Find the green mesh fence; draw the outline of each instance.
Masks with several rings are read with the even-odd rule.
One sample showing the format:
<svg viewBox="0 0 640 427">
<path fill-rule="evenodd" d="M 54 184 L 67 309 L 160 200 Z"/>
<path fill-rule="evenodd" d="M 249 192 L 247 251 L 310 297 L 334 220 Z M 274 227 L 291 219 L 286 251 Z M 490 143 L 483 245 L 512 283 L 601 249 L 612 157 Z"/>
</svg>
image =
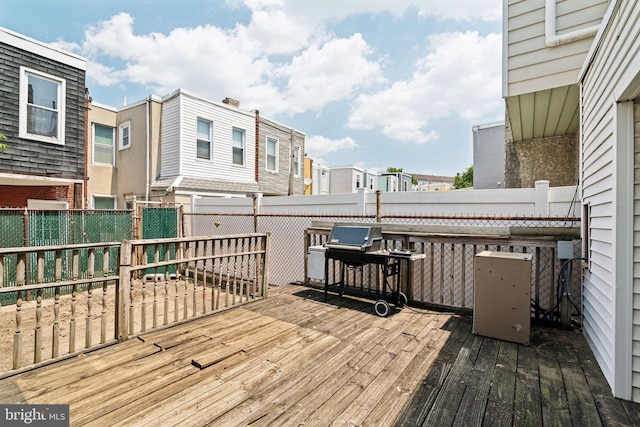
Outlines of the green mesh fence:
<svg viewBox="0 0 640 427">
<path fill-rule="evenodd" d="M 130 211 L 80 211 L 0 210 L 0 243 L 3 248 L 33 246 L 50 246 L 122 241 L 132 238 L 132 216 Z M 96 254 L 96 274 L 115 274 L 118 268 L 119 252 L 118 247 L 108 248 L 107 258 L 103 253 Z M 17 261 L 17 255 L 4 256 L 3 275 L 5 281 L 1 286 L 15 286 L 15 268 Z M 44 251 L 45 271 L 44 281 L 55 281 L 55 252 Z M 71 265 L 73 252 L 65 249 L 62 253 L 62 280 L 72 279 Z M 79 271 L 80 277 L 87 277 L 87 249 L 82 249 L 80 255 L 81 263 Z M 32 276 L 36 274 L 37 254 L 29 255 L 28 264 L 28 274 Z M 14 304 L 16 296 L 15 292 L 0 295 L 0 305 Z M 108 266 L 104 266 L 104 259 L 108 259 Z M 35 297 L 35 291 L 26 297 Z"/>
<path fill-rule="evenodd" d="M 152 207 L 148 208 L 141 208 L 142 226 L 142 239 L 174 238 L 179 236 L 178 231 L 178 223 L 179 225 L 178 215 L 179 211 L 175 208 L 159 208 Z M 164 245 L 152 246 L 147 254 L 147 263 L 153 263 L 157 253 L 158 261 L 164 261 L 167 249 Z M 148 269 L 147 274 L 162 274 L 166 273 L 166 267 L 159 267 L 152 269 Z M 168 249 L 171 258 L 175 258 L 176 247 L 171 245 Z M 169 268 L 169 274 L 175 274 L 176 270 L 175 265 L 171 265 Z"/>
</svg>

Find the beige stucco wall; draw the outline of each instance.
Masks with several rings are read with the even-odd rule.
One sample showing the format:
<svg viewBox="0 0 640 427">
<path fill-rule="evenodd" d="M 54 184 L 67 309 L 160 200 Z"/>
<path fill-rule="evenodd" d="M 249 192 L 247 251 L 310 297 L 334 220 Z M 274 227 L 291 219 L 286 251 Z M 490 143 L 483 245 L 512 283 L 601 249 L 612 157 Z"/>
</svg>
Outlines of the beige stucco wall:
<svg viewBox="0 0 640 427">
<path fill-rule="evenodd" d="M 117 112 L 113 109 L 105 108 L 91 103 L 88 113 L 88 121 L 87 125 L 89 128 L 87 134 L 89 142 L 88 147 L 87 175 L 89 178 L 87 182 L 87 203 L 89 207 L 93 207 L 93 195 L 104 196 L 115 195 L 117 186 L 117 178 L 116 174 L 117 160 L 116 161 L 116 166 L 97 164 L 93 162 L 93 125 L 94 123 L 117 128 Z M 117 201 L 116 209 L 124 206 Z M 117 144 L 117 131 L 116 133 L 116 146 Z"/>
<path fill-rule="evenodd" d="M 153 100 L 134 104 L 130 107 L 121 109 L 118 114 L 118 126 L 130 121 L 130 147 L 122 150 L 118 149 L 116 157 L 118 188 L 118 206 L 124 206 L 125 199 L 135 196 L 139 200 L 145 200 L 148 179 L 153 180 L 157 174 L 158 169 L 160 120 L 161 104 Z M 147 129 L 147 107 L 149 111 L 149 124 Z M 149 152 L 147 146 L 147 132 L 149 133 Z M 147 160 L 148 151 L 151 157 L 147 166 Z M 148 167 L 151 172 L 147 178 Z"/>
</svg>

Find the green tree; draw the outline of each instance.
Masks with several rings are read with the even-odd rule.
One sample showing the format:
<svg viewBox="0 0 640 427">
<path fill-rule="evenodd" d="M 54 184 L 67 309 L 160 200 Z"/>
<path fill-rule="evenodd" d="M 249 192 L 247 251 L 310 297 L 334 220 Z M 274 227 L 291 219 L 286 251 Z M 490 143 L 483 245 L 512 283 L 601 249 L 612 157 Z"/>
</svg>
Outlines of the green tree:
<svg viewBox="0 0 640 427">
<path fill-rule="evenodd" d="M 464 188 L 468 188 L 473 186 L 473 166 L 469 166 L 462 174 L 458 174 L 454 179 L 454 188 L 459 189 Z"/>
<path fill-rule="evenodd" d="M 7 137 L 4 135 L 0 133 L 0 151 L 8 150 L 9 149 L 9 145 L 4 142 L 5 141 L 7 140 Z"/>
</svg>

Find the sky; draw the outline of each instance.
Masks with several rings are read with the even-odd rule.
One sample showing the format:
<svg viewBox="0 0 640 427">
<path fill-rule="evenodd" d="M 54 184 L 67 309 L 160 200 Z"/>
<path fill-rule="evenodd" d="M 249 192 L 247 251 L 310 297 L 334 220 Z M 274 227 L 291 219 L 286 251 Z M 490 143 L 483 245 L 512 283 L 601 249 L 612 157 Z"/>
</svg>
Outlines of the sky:
<svg viewBox="0 0 640 427">
<path fill-rule="evenodd" d="M 239 100 L 241 109 L 259 110 L 262 115 L 306 134 L 305 154 L 322 166 L 355 166 L 382 171 L 392 167 L 416 174 L 454 176 L 473 164 L 472 126 L 504 120 L 504 103 L 501 97 L 502 0 L 79 0 L 1 0 L 0 5 L 0 26 L 87 58 L 87 85 L 94 102 L 115 107 L 154 95 L 163 96 L 180 88 L 217 102 L 227 97 Z"/>
</svg>

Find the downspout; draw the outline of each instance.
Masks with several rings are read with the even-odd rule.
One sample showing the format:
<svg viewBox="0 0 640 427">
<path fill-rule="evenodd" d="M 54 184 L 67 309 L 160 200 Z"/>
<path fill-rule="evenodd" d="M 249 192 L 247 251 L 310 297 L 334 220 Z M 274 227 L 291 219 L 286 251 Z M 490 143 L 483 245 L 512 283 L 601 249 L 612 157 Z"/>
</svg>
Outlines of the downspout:
<svg viewBox="0 0 640 427">
<path fill-rule="evenodd" d="M 145 157 L 146 161 L 145 169 L 146 173 L 145 192 L 145 201 L 149 201 L 150 183 L 150 158 L 149 160 L 150 153 L 150 127 L 149 123 L 150 119 L 150 109 L 151 95 L 148 95 L 146 102 L 146 118 L 145 123 L 146 153 Z"/>
<path fill-rule="evenodd" d="M 599 24 L 567 33 L 559 35 L 556 34 L 556 0 L 545 0 L 545 43 L 547 47 L 554 47 L 563 44 L 595 36 L 600 26 Z"/>
<path fill-rule="evenodd" d="M 88 182 L 88 172 L 89 164 L 88 157 L 91 152 L 91 146 L 89 140 L 90 131 L 89 128 L 91 124 L 89 120 L 89 112 L 92 108 L 92 98 L 89 94 L 89 89 L 85 87 L 85 101 L 84 118 L 85 122 L 84 129 L 84 141 L 85 139 L 84 148 L 84 176 L 82 184 L 82 194 L 81 209 L 87 209 L 88 205 L 86 204 L 88 196 L 87 192 Z M 74 206 L 78 202 L 74 200 Z"/>
<path fill-rule="evenodd" d="M 255 180 L 259 185 L 259 165 L 260 161 L 259 152 L 260 141 L 259 132 L 260 129 L 259 124 L 259 119 L 260 115 L 259 110 L 255 110 L 255 159 L 254 164 Z"/>
<path fill-rule="evenodd" d="M 289 167 L 288 190 L 288 195 L 290 196 L 294 194 L 293 188 L 294 184 L 294 164 L 295 148 L 294 143 L 295 137 L 293 127 L 290 130 L 290 152 Z"/>
</svg>

